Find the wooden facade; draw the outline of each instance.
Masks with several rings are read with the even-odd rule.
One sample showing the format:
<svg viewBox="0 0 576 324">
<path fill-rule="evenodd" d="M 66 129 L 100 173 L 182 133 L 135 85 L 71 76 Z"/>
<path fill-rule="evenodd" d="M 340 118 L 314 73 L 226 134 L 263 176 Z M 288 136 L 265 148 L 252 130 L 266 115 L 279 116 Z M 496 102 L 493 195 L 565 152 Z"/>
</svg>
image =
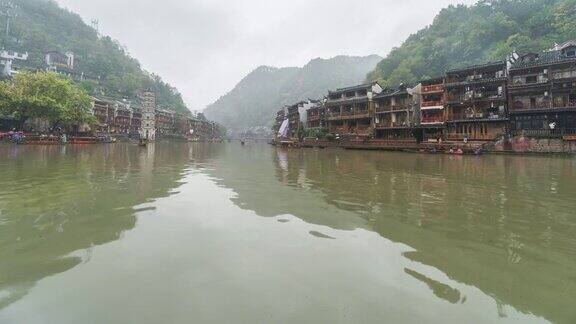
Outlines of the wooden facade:
<svg viewBox="0 0 576 324">
<path fill-rule="evenodd" d="M 418 143 L 463 142 L 468 141 L 482 143 L 494 141 L 506 135 L 525 135 L 529 137 L 561 137 L 565 140 L 573 140 L 576 136 L 576 41 L 570 41 L 542 53 L 528 53 L 522 56 L 513 54 L 505 61 L 494 62 L 451 70 L 441 77 L 424 80 L 414 87 L 402 86 L 396 89 L 383 89 L 376 83 L 361 85 L 330 91 L 324 103 L 307 110 L 307 128 L 324 127 L 337 137 L 366 138 L 373 137 L 375 141 L 399 141 L 414 140 Z M 278 115 L 277 125 L 286 117 Z"/>
<path fill-rule="evenodd" d="M 300 134 L 300 131 L 302 127 L 300 119 L 299 106 L 300 108 L 301 103 L 298 103 L 291 106 L 287 107 L 287 117 L 289 121 L 289 125 L 288 136 L 290 138 L 299 138 Z"/>
<path fill-rule="evenodd" d="M 306 128 L 311 129 L 319 129 L 325 127 L 325 110 L 323 105 L 320 101 L 319 103 L 317 103 L 311 108 L 306 111 L 307 116 L 306 121 Z"/>
<path fill-rule="evenodd" d="M 369 136 L 373 135 L 373 125 L 372 125 L 374 113 L 373 100 L 374 96 L 382 92 L 382 89 L 378 83 L 372 83 L 346 88 L 342 88 L 335 91 L 330 91 L 325 106 L 325 112 L 326 124 L 329 132 L 340 135 Z"/>
<path fill-rule="evenodd" d="M 560 136 L 576 134 L 576 42 L 568 42 L 551 51 L 542 53 L 529 53 L 521 57 L 510 67 L 510 84 L 508 93 L 510 105 L 510 113 L 513 129 L 530 136 Z"/>
<path fill-rule="evenodd" d="M 106 135 L 138 137 L 142 129 L 142 122 L 143 116 L 141 107 L 136 104 L 104 98 L 93 98 L 93 113 L 98 122 L 94 130 L 97 135 Z M 224 137 L 222 129 L 218 124 L 207 121 L 204 117 L 196 118 L 177 113 L 167 110 L 156 109 L 154 115 L 156 134 L 161 137 L 176 137 L 200 140 L 210 140 Z"/>
<path fill-rule="evenodd" d="M 414 125 L 414 96 L 404 85 L 396 90 L 390 90 L 384 91 L 374 97 L 374 115 L 373 119 L 374 131 L 374 137 L 377 139 L 409 139 L 413 138 L 412 129 Z"/>
<path fill-rule="evenodd" d="M 507 83 L 506 62 L 502 61 L 488 64 L 473 66 L 458 70 L 454 70 L 447 72 L 445 80 L 445 98 L 446 110 L 445 114 L 446 128 L 446 139 L 458 141 L 466 138 L 470 140 L 485 141 L 491 141 L 506 133 L 506 127 L 508 123 L 506 89 Z"/>
</svg>

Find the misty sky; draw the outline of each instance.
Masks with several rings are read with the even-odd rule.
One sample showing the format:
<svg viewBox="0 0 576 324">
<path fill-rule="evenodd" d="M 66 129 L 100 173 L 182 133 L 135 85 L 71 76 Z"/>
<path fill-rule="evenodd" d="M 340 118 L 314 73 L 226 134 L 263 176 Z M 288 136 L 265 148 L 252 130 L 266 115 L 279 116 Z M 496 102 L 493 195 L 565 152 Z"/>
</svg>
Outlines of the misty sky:
<svg viewBox="0 0 576 324">
<path fill-rule="evenodd" d="M 164 0 L 160 1 L 140 0 L 57 0 L 61 5 L 81 15 L 87 23 L 96 18 L 100 23 L 100 32 L 119 40 L 142 64 L 144 68 L 161 76 L 168 82 L 179 89 L 191 110 L 200 110 L 230 90 L 247 74 L 260 65 L 283 66 L 301 66 L 316 57 L 328 58 L 338 55 L 362 55 L 377 54 L 383 56 L 392 48 L 400 45 L 411 34 L 432 23 L 434 17 L 445 5 L 461 3 L 472 4 L 474 0 L 250 0 Z"/>
</svg>

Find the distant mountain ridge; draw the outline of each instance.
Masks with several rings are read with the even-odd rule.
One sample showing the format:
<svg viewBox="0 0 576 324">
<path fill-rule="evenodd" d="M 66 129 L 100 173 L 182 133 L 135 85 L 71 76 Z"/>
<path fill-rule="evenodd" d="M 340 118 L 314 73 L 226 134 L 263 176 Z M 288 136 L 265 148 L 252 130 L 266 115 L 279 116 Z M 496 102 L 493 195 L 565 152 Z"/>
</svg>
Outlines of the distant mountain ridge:
<svg viewBox="0 0 576 324">
<path fill-rule="evenodd" d="M 376 55 L 362 57 L 348 56 L 339 56 L 329 59 L 316 58 L 301 68 L 297 67 L 278 68 L 266 66 L 258 67 L 238 83 L 234 89 L 206 108 L 204 112 L 207 118 L 218 122 L 230 129 L 239 131 L 258 126 L 271 126 L 276 112 L 285 105 L 308 99 L 321 99 L 330 90 L 364 82 L 367 73 L 373 69 L 382 58 Z"/>
</svg>

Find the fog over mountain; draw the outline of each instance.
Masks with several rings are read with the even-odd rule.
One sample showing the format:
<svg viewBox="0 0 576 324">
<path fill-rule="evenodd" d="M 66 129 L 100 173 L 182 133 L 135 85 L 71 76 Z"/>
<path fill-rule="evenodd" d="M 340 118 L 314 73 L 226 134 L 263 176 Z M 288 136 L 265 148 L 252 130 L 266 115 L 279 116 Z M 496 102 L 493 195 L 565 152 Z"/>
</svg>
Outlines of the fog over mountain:
<svg viewBox="0 0 576 324">
<path fill-rule="evenodd" d="M 472 4 L 474 0 L 408 0 L 404 1 L 384 0 L 295 0 L 289 1 L 267 0 L 168 0 L 160 1 L 124 0 L 55 0 L 60 4 L 81 15 L 85 21 L 98 20 L 100 32 L 120 41 L 142 64 L 145 69 L 156 73 L 169 83 L 179 89 L 190 109 L 202 109 L 232 89 L 240 80 L 257 67 L 263 65 L 279 67 L 302 66 L 315 57 L 329 58 L 341 55 L 354 55 L 361 56 L 375 54 L 385 56 L 393 47 L 398 46 L 411 34 L 432 23 L 434 16 L 443 8 L 451 4 L 463 3 Z"/>
<path fill-rule="evenodd" d="M 242 131 L 248 128 L 259 126 L 271 126 L 276 112 L 284 106 L 308 99 L 320 99 L 327 94 L 328 89 L 333 89 L 363 82 L 368 72 L 375 68 L 377 63 L 383 58 L 376 55 L 362 57 L 339 56 L 331 59 L 314 59 L 303 67 L 278 68 L 265 66 L 261 66 L 247 76 L 230 92 L 208 107 L 205 111 L 206 116 L 210 119 L 221 123 L 228 128 L 235 131 Z"/>
</svg>

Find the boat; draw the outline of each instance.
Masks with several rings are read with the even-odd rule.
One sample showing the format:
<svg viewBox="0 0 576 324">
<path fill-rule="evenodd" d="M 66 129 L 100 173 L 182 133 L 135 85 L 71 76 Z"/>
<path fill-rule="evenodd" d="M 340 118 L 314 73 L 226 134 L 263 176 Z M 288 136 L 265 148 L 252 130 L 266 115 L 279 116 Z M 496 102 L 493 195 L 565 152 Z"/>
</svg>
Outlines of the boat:
<svg viewBox="0 0 576 324">
<path fill-rule="evenodd" d="M 142 137 L 139 141 L 138 145 L 142 147 L 146 147 L 148 143 L 149 142 L 145 139 L 143 138 Z"/>
</svg>

